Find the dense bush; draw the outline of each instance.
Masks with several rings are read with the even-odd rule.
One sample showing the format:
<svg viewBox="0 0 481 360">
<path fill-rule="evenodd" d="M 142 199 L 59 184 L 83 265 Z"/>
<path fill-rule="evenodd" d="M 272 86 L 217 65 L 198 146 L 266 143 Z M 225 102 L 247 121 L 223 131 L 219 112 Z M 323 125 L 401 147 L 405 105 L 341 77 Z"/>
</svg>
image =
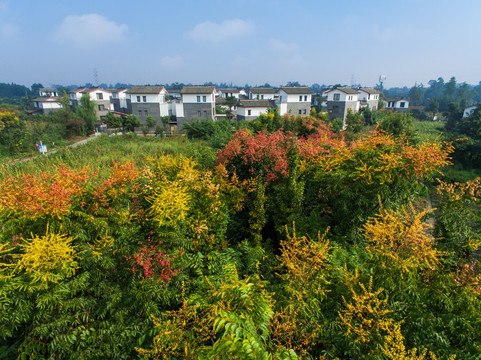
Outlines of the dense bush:
<svg viewBox="0 0 481 360">
<path fill-rule="evenodd" d="M 11 165 L 0 177 L 0 284 L 0 355 L 24 358 L 203 359 L 396 359 L 477 358 L 481 345 L 479 266 L 476 256 L 479 242 L 479 180 L 464 184 L 439 184 L 439 211 L 433 212 L 416 202 L 428 191 L 424 183 L 449 163 L 450 145 L 435 142 L 413 145 L 383 132 L 373 132 L 350 143 L 317 118 L 279 118 L 269 114 L 248 128 L 239 130 L 216 155 L 204 144 L 182 138 L 160 139 L 129 136 L 102 137 L 79 149 L 69 149 L 31 164 Z M 436 218 L 433 237 L 433 225 L 425 222 L 430 213 Z"/>
</svg>

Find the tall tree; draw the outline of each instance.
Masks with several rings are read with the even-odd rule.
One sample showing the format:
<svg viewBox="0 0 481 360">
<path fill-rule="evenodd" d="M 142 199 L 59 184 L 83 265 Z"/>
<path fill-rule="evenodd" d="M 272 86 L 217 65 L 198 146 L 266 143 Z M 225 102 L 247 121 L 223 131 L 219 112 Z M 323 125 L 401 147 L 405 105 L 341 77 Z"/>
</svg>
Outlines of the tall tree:
<svg viewBox="0 0 481 360">
<path fill-rule="evenodd" d="M 80 100 L 80 106 L 76 110 L 76 114 L 81 118 L 85 120 L 87 129 L 86 129 L 89 134 L 94 130 L 97 117 L 96 116 L 96 105 L 95 101 L 92 101 L 89 94 L 83 94 Z"/>
<path fill-rule="evenodd" d="M 41 83 L 35 83 L 31 85 L 31 89 L 33 97 L 34 96 L 39 96 L 39 90 L 44 87 L 43 86 Z"/>
</svg>

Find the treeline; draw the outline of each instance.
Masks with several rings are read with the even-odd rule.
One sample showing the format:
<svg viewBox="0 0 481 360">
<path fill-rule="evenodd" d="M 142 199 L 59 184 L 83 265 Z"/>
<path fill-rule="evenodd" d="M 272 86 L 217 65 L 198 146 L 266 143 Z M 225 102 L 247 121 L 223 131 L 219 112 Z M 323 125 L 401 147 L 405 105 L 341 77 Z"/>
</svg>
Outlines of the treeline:
<svg viewBox="0 0 481 360">
<path fill-rule="evenodd" d="M 475 86 L 464 83 L 458 84 L 455 77 L 453 77 L 447 82 L 441 77 L 436 80 L 429 81 L 427 87 L 421 84 L 413 86 L 406 95 L 410 97 L 410 106 L 425 106 L 427 111 L 438 112 L 446 112 L 449 110 L 449 106 L 455 106 L 461 108 L 468 106 L 481 100 L 481 82 Z M 386 90 L 385 94 L 390 97 L 390 91 Z"/>
</svg>

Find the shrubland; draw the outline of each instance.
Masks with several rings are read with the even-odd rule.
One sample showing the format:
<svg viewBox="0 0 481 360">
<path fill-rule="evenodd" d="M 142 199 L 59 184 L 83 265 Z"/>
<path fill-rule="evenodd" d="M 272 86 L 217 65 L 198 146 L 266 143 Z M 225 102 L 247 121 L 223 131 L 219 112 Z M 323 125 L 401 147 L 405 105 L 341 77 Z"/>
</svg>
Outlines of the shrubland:
<svg viewBox="0 0 481 360">
<path fill-rule="evenodd" d="M 283 359 L 476 359 L 481 350 L 479 266 L 476 252 L 479 246 L 479 180 L 463 183 L 441 182 L 442 172 L 451 163 L 452 145 L 433 140 L 416 142 L 410 137 L 378 130 L 350 138 L 332 131 L 322 119 L 289 117 L 268 114 L 248 124 L 192 126 L 192 138 L 152 139 L 133 136 L 100 137 L 89 144 L 25 163 L 3 166 L 0 178 L 0 314 L 1 354 L 8 358 Z M 422 204 L 435 190 L 437 210 Z"/>
</svg>

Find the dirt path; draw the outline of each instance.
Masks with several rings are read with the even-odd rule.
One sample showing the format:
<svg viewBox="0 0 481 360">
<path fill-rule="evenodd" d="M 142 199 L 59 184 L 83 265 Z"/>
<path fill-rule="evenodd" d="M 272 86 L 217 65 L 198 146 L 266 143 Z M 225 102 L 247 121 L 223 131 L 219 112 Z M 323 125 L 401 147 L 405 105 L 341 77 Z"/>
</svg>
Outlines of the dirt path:
<svg viewBox="0 0 481 360">
<path fill-rule="evenodd" d="M 81 140 L 69 145 L 53 149 L 53 150 L 49 151 L 46 153 L 28 157 L 25 158 L 12 160 L 5 163 L 5 165 L 17 163 L 22 162 L 29 161 L 35 158 L 37 158 L 43 156 L 47 156 L 56 152 L 60 149 L 70 148 L 74 148 L 80 145 L 86 144 L 88 142 L 96 138 L 98 136 L 94 135 L 90 135 L 89 137 Z"/>
</svg>

